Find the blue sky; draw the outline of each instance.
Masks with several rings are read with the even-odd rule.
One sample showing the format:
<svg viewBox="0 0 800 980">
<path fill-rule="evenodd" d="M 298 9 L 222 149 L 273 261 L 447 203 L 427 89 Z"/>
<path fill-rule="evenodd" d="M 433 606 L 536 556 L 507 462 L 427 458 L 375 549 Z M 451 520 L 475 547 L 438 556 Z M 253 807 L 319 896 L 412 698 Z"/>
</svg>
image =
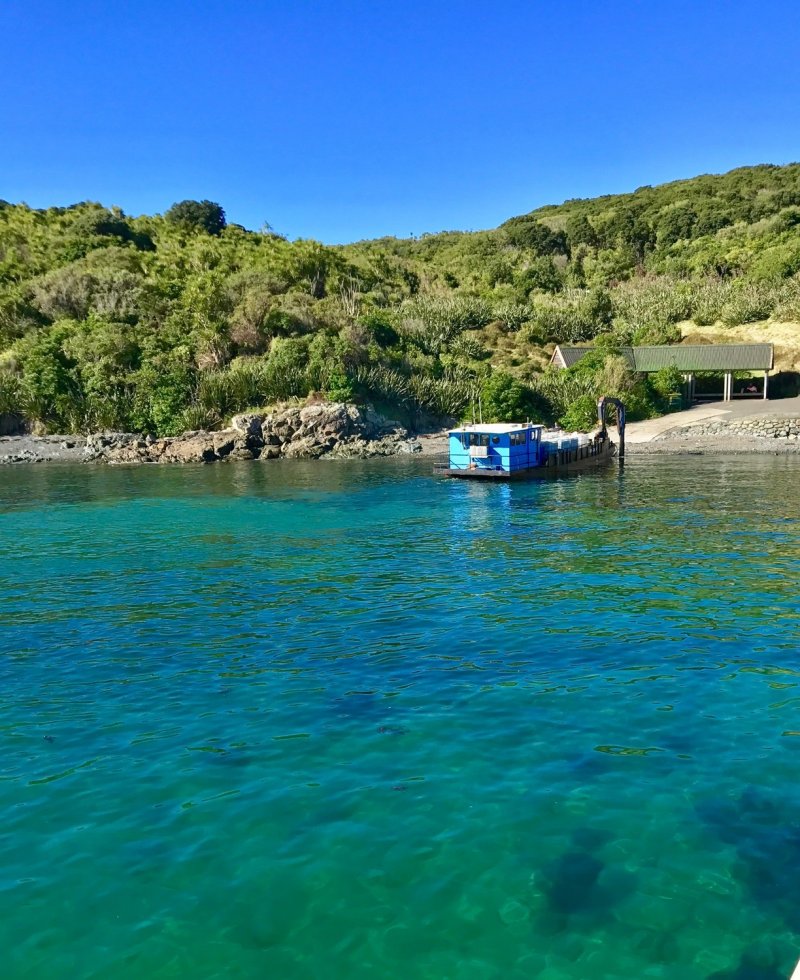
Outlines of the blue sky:
<svg viewBox="0 0 800 980">
<path fill-rule="evenodd" d="M 163 211 L 178 199 L 209 198 L 222 204 L 231 220 L 257 229 L 267 222 L 283 234 L 335 243 L 370 237 L 489 227 L 538 206 L 762 162 L 784 163 L 800 159 L 800 5 L 794 2 L 556 2 L 307 2 L 228 2 L 3 0 L 0 4 L 0 198 L 42 208 L 91 198 L 134 214 Z"/>
</svg>

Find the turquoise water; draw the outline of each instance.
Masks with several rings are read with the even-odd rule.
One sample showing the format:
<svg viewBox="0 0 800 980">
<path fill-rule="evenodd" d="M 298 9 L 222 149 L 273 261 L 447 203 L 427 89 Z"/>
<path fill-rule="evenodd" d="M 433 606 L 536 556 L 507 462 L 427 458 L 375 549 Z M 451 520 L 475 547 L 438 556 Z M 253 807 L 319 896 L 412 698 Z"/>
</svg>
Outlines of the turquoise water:
<svg viewBox="0 0 800 980">
<path fill-rule="evenodd" d="M 0 941 L 4 978 L 260 977 L 283 978 L 543 978 L 786 978 L 800 955 L 800 606 L 797 589 L 800 548 L 800 459 L 632 458 L 623 468 L 555 482 L 492 486 L 433 480 L 424 461 L 248 464 L 180 468 L 20 467 L 0 469 Z"/>
</svg>

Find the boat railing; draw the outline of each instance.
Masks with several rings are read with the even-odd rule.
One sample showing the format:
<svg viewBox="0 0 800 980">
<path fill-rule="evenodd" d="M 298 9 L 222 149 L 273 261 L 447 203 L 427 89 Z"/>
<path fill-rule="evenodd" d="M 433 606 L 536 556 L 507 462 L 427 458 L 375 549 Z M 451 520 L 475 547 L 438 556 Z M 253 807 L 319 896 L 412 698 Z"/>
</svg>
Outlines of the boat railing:
<svg viewBox="0 0 800 980">
<path fill-rule="evenodd" d="M 445 454 L 434 457 L 433 468 L 436 471 L 445 471 L 460 470 L 467 471 L 471 470 L 492 471 L 504 471 L 503 465 L 488 463 L 482 461 L 479 465 L 471 461 L 465 461 L 461 463 L 455 461 L 451 461 L 449 456 Z"/>
</svg>

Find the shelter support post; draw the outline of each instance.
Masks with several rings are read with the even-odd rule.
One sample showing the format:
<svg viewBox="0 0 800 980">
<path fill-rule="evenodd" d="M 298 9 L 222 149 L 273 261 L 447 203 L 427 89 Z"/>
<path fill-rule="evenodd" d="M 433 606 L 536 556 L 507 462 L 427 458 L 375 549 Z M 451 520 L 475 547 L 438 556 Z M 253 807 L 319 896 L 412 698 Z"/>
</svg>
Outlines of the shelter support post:
<svg viewBox="0 0 800 980">
<path fill-rule="evenodd" d="M 766 369 L 764 372 L 764 377 L 763 398 L 764 400 L 768 399 L 768 372 Z"/>
<path fill-rule="evenodd" d="M 724 384 L 723 401 L 731 401 L 732 399 L 733 376 L 731 371 L 726 371 L 724 377 Z"/>
</svg>

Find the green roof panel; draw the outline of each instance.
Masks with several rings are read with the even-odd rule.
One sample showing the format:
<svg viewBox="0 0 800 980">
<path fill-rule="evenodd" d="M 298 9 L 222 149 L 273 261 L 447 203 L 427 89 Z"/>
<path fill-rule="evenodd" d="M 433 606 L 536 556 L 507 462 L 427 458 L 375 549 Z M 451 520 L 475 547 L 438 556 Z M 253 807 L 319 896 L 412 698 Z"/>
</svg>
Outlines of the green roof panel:
<svg viewBox="0 0 800 980">
<path fill-rule="evenodd" d="M 630 347 L 621 348 L 620 352 L 637 372 L 650 373 L 674 366 L 684 373 L 705 371 L 771 370 L 773 366 L 773 344 L 689 345 L 674 345 Z M 594 347 L 571 347 L 559 346 L 557 350 L 566 368 L 571 367 Z"/>
<path fill-rule="evenodd" d="M 747 345 L 681 345 L 633 347 L 633 357 L 635 370 L 643 373 L 650 373 L 673 366 L 684 372 L 709 371 L 770 370 L 773 366 L 773 346 L 769 344 L 751 344 Z"/>
</svg>

